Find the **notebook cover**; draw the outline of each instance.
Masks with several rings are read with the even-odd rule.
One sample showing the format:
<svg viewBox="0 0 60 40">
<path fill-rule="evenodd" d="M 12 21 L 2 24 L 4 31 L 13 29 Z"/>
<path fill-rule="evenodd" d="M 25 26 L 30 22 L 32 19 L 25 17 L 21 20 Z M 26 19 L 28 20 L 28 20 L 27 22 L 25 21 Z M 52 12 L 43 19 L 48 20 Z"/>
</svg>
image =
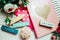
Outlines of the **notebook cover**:
<svg viewBox="0 0 60 40">
<path fill-rule="evenodd" d="M 48 34 L 56 30 L 58 23 L 58 19 L 56 13 L 56 11 L 55 11 L 53 6 L 51 2 L 51 0 L 31 0 L 28 6 L 28 8 L 30 15 L 33 25 L 35 34 L 37 38 L 39 38 Z M 34 7 L 38 5 L 42 5 L 39 3 L 42 1 L 46 2 L 49 6 L 50 7 L 50 11 L 48 16 L 47 19 L 41 18 L 43 17 L 37 16 L 37 15 L 34 10 Z M 42 20 L 40 19 L 45 20 L 48 22 L 54 23 L 55 25 L 55 27 L 53 28 L 46 28 L 48 27 L 39 26 L 39 21 Z M 38 11 L 38 10 L 37 9 L 37 11 Z"/>
</svg>

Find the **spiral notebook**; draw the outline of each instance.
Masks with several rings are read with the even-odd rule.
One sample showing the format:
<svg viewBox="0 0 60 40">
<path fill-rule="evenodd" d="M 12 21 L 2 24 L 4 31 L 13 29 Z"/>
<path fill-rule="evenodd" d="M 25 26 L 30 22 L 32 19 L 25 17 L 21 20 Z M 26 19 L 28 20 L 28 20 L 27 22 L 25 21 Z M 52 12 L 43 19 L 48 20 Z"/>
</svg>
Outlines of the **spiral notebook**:
<svg viewBox="0 0 60 40">
<path fill-rule="evenodd" d="M 52 0 L 52 3 L 56 11 L 58 19 L 60 20 L 60 0 Z"/>
<path fill-rule="evenodd" d="M 31 0 L 28 6 L 28 10 L 29 10 L 30 16 L 33 24 L 33 27 L 34 27 L 34 31 L 36 38 L 39 38 L 44 36 L 56 30 L 58 25 L 59 20 L 58 19 L 56 14 L 56 12 L 54 7 L 52 3 L 51 0 Z M 49 28 L 42 26 L 39 25 L 40 20 L 44 20 L 48 22 L 50 22 L 55 24 L 55 27 L 52 28 Z M 46 4 L 44 7 L 42 7 L 43 5 Z M 36 8 L 37 10 L 34 9 Z M 42 15 L 41 13 L 43 13 Z M 39 12 L 40 12 L 40 15 Z M 43 3 L 45 3 L 43 4 Z M 44 8 L 44 7 L 46 7 Z M 48 6 L 47 6 L 48 5 Z M 36 7 L 37 7 L 37 8 Z M 40 8 L 41 7 L 41 8 Z M 43 8 L 43 9 L 42 8 Z M 48 11 L 48 12 L 47 12 Z M 38 13 L 38 14 L 37 13 Z"/>
</svg>

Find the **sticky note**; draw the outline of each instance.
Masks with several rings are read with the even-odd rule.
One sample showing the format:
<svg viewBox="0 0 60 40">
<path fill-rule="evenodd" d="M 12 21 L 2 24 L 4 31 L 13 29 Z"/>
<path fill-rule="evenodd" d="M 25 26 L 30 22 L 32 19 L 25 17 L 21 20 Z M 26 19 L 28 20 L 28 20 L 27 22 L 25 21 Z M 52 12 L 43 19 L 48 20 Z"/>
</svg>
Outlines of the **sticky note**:
<svg viewBox="0 0 60 40">
<path fill-rule="evenodd" d="M 24 27 L 29 25 L 29 22 L 18 22 L 14 24 L 10 27 L 13 28 Z"/>
<path fill-rule="evenodd" d="M 4 31 L 11 33 L 16 35 L 18 32 L 18 30 L 12 28 L 2 25 L 1 30 Z"/>
<path fill-rule="evenodd" d="M 46 21 L 40 20 L 40 25 L 48 27 L 52 27 L 51 28 L 56 26 L 52 23 Z"/>
</svg>

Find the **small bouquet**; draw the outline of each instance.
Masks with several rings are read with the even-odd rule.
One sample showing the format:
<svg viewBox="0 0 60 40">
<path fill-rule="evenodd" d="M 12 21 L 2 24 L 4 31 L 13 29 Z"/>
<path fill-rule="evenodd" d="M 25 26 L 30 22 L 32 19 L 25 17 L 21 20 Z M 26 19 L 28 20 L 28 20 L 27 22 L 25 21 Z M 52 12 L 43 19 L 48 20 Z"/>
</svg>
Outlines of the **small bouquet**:
<svg viewBox="0 0 60 40">
<path fill-rule="evenodd" d="M 54 31 L 51 39 L 54 40 L 60 40 L 60 23 L 59 21 L 58 28 L 57 27 L 56 31 Z"/>
</svg>

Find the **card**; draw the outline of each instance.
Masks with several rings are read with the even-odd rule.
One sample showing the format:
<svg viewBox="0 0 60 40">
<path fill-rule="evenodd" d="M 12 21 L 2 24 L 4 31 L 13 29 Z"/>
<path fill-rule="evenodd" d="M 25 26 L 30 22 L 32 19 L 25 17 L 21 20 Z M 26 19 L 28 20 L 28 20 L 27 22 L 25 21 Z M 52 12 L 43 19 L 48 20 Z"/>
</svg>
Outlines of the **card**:
<svg viewBox="0 0 60 40">
<path fill-rule="evenodd" d="M 56 30 L 58 26 L 58 23 L 59 22 L 57 17 L 56 12 L 53 6 L 51 0 L 33 0 L 29 3 L 28 8 L 31 17 L 31 20 L 32 20 L 33 26 L 34 27 L 34 32 L 36 36 L 36 38 L 39 38 L 44 36 Z M 55 26 L 51 29 L 51 28 L 49 28 L 42 26 L 39 25 L 40 20 L 44 20 L 48 22 L 55 24 Z M 36 7 L 39 7 L 39 8 L 37 8 L 38 10 L 36 10 Z M 44 12 L 47 12 L 44 14 Z M 47 6 L 47 8 L 45 6 Z M 38 15 L 41 14 L 41 15 Z M 47 16 L 45 17 L 45 16 Z M 36 11 L 35 10 L 36 10 Z M 37 11 L 37 12 L 36 11 Z M 40 12 L 40 13 L 39 13 Z M 38 14 L 37 13 L 38 13 Z M 42 13 L 43 13 L 43 14 Z"/>
</svg>

